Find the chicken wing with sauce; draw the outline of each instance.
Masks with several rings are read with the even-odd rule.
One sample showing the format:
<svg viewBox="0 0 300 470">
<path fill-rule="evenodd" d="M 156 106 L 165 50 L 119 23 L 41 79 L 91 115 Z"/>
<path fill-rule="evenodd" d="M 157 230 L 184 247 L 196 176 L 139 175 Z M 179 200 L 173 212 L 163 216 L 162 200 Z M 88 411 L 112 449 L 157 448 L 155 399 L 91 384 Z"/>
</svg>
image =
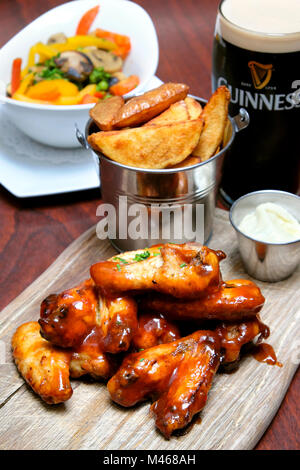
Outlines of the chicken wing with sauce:
<svg viewBox="0 0 300 470">
<path fill-rule="evenodd" d="M 129 348 L 132 337 L 136 330 L 137 326 L 137 308 L 135 300 L 129 297 L 125 297 L 111 298 L 101 295 L 91 278 L 77 287 L 67 290 L 57 295 L 50 295 L 42 302 L 40 323 L 42 336 L 56 345 L 66 348 L 77 348 L 93 327 L 99 326 L 99 345 L 104 352 L 117 353 L 121 351 L 125 351 Z"/>
<path fill-rule="evenodd" d="M 40 327 L 38 322 L 29 322 L 20 326 L 16 331 L 12 339 L 13 356 L 18 369 L 25 380 L 38 395 L 48 404 L 55 404 L 63 402 L 69 399 L 72 394 L 72 390 L 69 379 L 69 366 L 71 354 L 67 351 L 58 348 L 41 337 L 40 332 Z"/>
<path fill-rule="evenodd" d="M 102 350 L 114 354 L 128 350 L 130 346 L 132 338 L 137 330 L 138 325 L 137 316 L 137 306 L 135 300 L 130 297 L 124 297 L 110 298 L 100 295 L 99 298 L 99 310 L 100 314 L 99 323 L 100 337 L 100 346 Z"/>
<path fill-rule="evenodd" d="M 270 332 L 269 327 L 262 323 L 258 316 L 254 319 L 238 322 L 223 322 L 219 325 L 217 327 L 215 331 L 221 341 L 221 364 L 228 364 L 239 360 L 242 346 L 251 342 L 259 335 L 258 342 L 269 337 Z"/>
<path fill-rule="evenodd" d="M 222 283 L 221 287 L 217 289 L 213 289 L 205 296 L 192 300 L 180 300 L 158 294 L 145 297 L 142 302 L 142 309 L 165 313 L 166 318 L 174 320 L 191 321 L 196 321 L 208 319 L 230 321 L 238 321 L 249 318 L 254 318 L 261 309 L 265 300 L 260 290 L 256 284 L 249 280 L 237 279 Z"/>
<path fill-rule="evenodd" d="M 82 341 L 88 332 L 90 328 L 96 324 L 96 320 L 98 300 L 98 293 L 93 281 L 90 279 L 75 287 L 67 290 L 59 294 L 51 294 L 42 302 L 41 307 L 39 323 L 41 327 L 41 333 L 44 338 L 61 347 L 70 348 L 77 347 Z"/>
<path fill-rule="evenodd" d="M 114 402 L 126 407 L 132 406 L 137 403 L 150 397 L 158 400 L 151 407 L 156 417 L 156 424 L 163 434 L 169 438 L 172 432 L 185 426 L 191 421 L 195 413 L 199 412 L 204 406 L 211 383 L 219 364 L 220 339 L 213 331 L 198 331 L 193 334 L 167 344 L 158 345 L 137 353 L 129 354 L 124 360 L 119 370 L 108 382 L 108 390 Z"/>
<path fill-rule="evenodd" d="M 117 362 L 114 357 L 107 354 L 102 350 L 100 345 L 101 341 L 101 334 L 99 331 L 99 327 L 93 327 L 82 342 L 82 344 L 72 351 L 70 366 L 70 376 L 73 378 L 77 378 L 88 374 L 96 379 L 100 378 L 106 380 L 110 378 L 117 370 Z"/>
<path fill-rule="evenodd" d="M 225 254 L 220 251 L 215 251 L 196 243 L 187 243 L 182 245 L 166 244 L 161 247 L 157 246 L 148 249 L 123 253 L 121 257 L 117 257 L 107 261 L 101 261 L 91 266 L 91 276 L 101 291 L 106 292 L 119 293 L 155 290 L 162 293 L 171 295 L 177 298 L 195 298 L 205 293 L 209 288 L 218 287 L 221 281 L 221 276 L 218 262 L 225 258 Z"/>
<path fill-rule="evenodd" d="M 138 328 L 132 340 L 132 345 L 135 350 L 140 350 L 147 349 L 154 346 L 161 344 L 169 343 L 178 339 L 181 337 L 179 329 L 175 324 L 169 321 L 165 318 L 163 314 L 155 313 L 144 313 L 139 315 L 138 320 Z"/>
</svg>

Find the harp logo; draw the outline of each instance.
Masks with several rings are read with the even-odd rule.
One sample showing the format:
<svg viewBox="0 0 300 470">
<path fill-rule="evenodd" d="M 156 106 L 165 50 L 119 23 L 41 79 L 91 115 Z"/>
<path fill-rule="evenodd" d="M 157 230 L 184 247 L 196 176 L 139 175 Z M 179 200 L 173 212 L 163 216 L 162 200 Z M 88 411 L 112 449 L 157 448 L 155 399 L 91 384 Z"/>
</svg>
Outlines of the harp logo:
<svg viewBox="0 0 300 470">
<path fill-rule="evenodd" d="M 250 69 L 253 83 L 255 88 L 260 90 L 264 88 L 269 82 L 271 78 L 273 69 L 273 65 L 271 64 L 264 65 L 255 61 L 251 61 L 247 63 Z"/>
</svg>

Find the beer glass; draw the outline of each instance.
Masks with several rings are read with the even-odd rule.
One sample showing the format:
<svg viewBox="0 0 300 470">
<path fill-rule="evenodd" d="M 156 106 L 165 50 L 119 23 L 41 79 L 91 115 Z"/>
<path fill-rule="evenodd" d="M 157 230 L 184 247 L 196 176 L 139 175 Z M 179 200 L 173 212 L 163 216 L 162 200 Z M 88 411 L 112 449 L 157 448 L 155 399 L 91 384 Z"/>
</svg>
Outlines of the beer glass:
<svg viewBox="0 0 300 470">
<path fill-rule="evenodd" d="M 230 205 L 235 199 L 248 192 L 264 189 L 278 189 L 296 193 L 299 187 L 300 155 L 300 0 L 223 0 L 219 6 L 217 17 L 213 50 L 212 82 L 213 90 L 225 84 L 231 92 L 230 115 L 236 115 L 240 107 L 246 108 L 250 116 L 250 125 L 235 140 L 224 161 L 220 191 L 222 199 Z"/>
</svg>

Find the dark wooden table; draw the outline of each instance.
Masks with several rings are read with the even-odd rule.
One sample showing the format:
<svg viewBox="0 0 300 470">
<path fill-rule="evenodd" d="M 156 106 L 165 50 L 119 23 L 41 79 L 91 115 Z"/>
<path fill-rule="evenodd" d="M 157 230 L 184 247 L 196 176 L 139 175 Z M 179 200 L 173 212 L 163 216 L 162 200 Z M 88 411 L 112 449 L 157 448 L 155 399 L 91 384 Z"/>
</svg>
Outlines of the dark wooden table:
<svg viewBox="0 0 300 470">
<path fill-rule="evenodd" d="M 100 201 L 100 194 L 98 190 L 86 191 L 51 197 L 17 199 L 0 186 L 0 309 L 4 307 L 49 266 L 64 249 L 84 231 L 97 222 L 96 209 Z M 140 0 L 136 2 L 143 6 L 151 15 L 157 30 L 160 47 L 160 59 L 157 75 L 164 81 L 186 82 L 190 85 L 192 93 L 205 97 L 209 96 L 211 87 L 210 80 L 212 39 L 218 0 Z M 300 449 L 300 407 L 298 398 L 300 390 L 300 372 L 299 369 L 275 418 L 258 445 L 256 449 Z M 47 10 L 64 2 L 60 0 L 1 0 L 0 5 L 1 26 L 0 31 L 0 47 L 4 44 L 16 33 L 27 24 Z"/>
</svg>

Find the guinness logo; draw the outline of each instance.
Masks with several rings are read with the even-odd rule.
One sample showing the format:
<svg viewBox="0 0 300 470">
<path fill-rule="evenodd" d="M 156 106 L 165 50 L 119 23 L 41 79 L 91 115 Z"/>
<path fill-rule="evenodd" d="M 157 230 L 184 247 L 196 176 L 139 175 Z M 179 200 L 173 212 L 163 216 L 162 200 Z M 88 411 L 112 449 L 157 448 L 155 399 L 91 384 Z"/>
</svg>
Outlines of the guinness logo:
<svg viewBox="0 0 300 470">
<path fill-rule="evenodd" d="M 259 63 L 255 61 L 251 61 L 247 63 L 250 69 L 254 86 L 257 89 L 263 89 L 269 82 L 271 78 L 273 69 L 273 65 L 272 64 L 264 65 Z"/>
</svg>

